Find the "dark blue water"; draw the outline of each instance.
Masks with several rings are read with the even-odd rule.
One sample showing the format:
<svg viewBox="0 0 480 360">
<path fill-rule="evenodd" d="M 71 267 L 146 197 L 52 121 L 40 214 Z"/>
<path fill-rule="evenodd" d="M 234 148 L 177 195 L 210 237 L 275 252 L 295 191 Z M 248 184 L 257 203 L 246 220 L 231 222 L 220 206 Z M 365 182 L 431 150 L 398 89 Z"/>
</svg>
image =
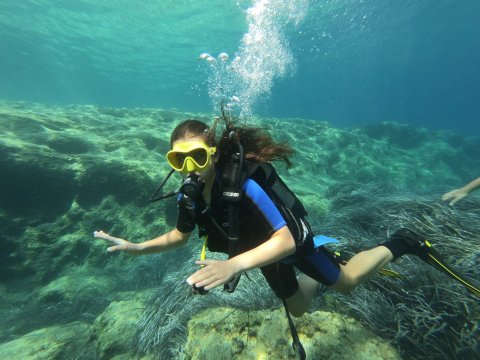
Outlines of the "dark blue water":
<svg viewBox="0 0 480 360">
<path fill-rule="evenodd" d="M 337 126 L 352 125 L 389 120 L 432 128 L 449 129 L 472 135 L 480 134 L 480 0 L 455 1 L 451 0 L 399 1 L 389 0 L 331 1 L 311 1 L 303 20 L 296 24 L 279 24 L 284 18 L 276 19 L 293 60 L 286 74 L 276 76 L 268 92 L 257 95 L 252 112 L 258 115 L 308 118 L 326 120 Z M 149 0 L 138 2 L 123 0 L 110 1 L 4 0 L 0 3 L 0 98 L 33 101 L 49 104 L 93 104 L 124 107 L 174 107 L 181 110 L 209 112 L 213 110 L 208 84 L 211 70 L 197 58 L 204 52 L 215 54 L 225 51 L 232 57 L 238 52 L 249 23 L 245 12 L 255 1 L 197 0 L 163 1 Z"/>
<path fill-rule="evenodd" d="M 291 42 L 298 53 L 298 68 L 296 76 L 279 83 L 273 92 L 272 113 L 280 115 L 301 113 L 304 117 L 328 119 L 337 123 L 346 124 L 392 120 L 434 128 L 449 128 L 467 132 L 480 130 L 480 10 L 480 1 L 369 1 L 336 1 L 339 6 L 335 11 L 329 11 L 326 5 L 312 8 L 305 21 L 303 33 L 291 36 Z"/>
</svg>

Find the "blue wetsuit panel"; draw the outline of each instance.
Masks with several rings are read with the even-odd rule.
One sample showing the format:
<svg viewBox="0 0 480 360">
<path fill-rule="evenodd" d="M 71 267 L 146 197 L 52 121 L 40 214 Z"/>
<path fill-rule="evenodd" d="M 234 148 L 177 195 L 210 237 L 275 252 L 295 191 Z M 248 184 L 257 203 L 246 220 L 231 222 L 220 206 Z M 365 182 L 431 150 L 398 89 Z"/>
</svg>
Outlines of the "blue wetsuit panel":
<svg viewBox="0 0 480 360">
<path fill-rule="evenodd" d="M 242 189 L 245 195 L 253 202 L 263 215 L 270 225 L 274 232 L 287 225 L 285 220 L 275 205 L 270 198 L 265 192 L 255 181 L 251 179 L 247 179 L 244 184 Z"/>
<path fill-rule="evenodd" d="M 324 284 L 325 285 L 332 285 L 336 283 L 340 274 L 340 268 L 338 263 L 332 255 L 325 247 L 321 246 L 314 251 L 311 251 L 305 255 L 305 257 L 300 259 L 298 263 L 295 264 L 296 267 L 307 275 Z"/>
</svg>

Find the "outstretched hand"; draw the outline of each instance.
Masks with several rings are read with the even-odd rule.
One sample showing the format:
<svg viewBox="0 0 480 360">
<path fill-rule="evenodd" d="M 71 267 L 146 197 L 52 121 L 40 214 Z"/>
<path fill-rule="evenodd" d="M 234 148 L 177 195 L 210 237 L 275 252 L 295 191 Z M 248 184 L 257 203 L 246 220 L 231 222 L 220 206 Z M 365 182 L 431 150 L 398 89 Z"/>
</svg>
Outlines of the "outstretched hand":
<svg viewBox="0 0 480 360">
<path fill-rule="evenodd" d="M 444 194 L 442 197 L 443 202 L 444 201 L 449 201 L 450 199 L 449 205 L 451 206 L 468 195 L 468 192 L 467 192 L 462 189 L 456 189 Z"/>
<path fill-rule="evenodd" d="M 236 271 L 232 262 L 228 260 L 201 260 L 196 262 L 197 265 L 202 265 L 203 267 L 190 276 L 187 280 L 188 285 L 194 285 L 198 288 L 203 287 L 207 290 L 209 290 L 213 288 L 226 283 L 236 275 L 237 271 Z"/>
<path fill-rule="evenodd" d="M 114 245 L 107 248 L 107 251 L 110 252 L 122 250 L 125 251 L 135 251 L 135 244 L 131 243 L 128 241 L 121 238 L 114 237 L 106 233 L 102 230 L 98 231 L 94 231 L 93 235 L 96 239 L 97 238 L 109 241 L 110 243 Z"/>
</svg>

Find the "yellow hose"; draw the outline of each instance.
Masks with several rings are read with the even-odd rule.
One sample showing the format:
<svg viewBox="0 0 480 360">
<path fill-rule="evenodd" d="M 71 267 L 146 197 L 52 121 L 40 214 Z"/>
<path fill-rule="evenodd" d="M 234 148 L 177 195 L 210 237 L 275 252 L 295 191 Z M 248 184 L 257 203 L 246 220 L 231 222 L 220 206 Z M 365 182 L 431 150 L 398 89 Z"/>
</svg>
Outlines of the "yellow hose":
<svg viewBox="0 0 480 360">
<path fill-rule="evenodd" d="M 201 259 L 202 261 L 206 259 L 206 252 L 207 246 L 208 236 L 205 236 L 204 238 L 204 242 L 202 248 L 200 257 L 200 261 Z"/>
</svg>

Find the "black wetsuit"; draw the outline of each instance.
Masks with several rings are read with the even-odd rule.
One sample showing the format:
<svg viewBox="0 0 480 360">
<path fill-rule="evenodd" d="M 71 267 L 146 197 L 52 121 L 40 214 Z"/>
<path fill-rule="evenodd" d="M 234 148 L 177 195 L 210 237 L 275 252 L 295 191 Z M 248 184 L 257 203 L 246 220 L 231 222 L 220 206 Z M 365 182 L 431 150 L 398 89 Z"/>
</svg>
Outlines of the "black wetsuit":
<svg viewBox="0 0 480 360">
<path fill-rule="evenodd" d="M 315 248 L 313 242 L 313 236 L 309 223 L 303 218 L 295 217 L 289 209 L 275 201 L 271 189 L 249 177 L 242 185 L 243 196 L 239 206 L 239 239 L 236 243 L 235 254 L 240 254 L 256 247 L 270 239 L 273 234 L 284 226 L 288 226 L 296 242 L 296 253 L 277 262 L 263 267 L 261 270 L 269 284 L 279 298 L 287 298 L 293 295 L 298 288 L 294 267 L 325 285 L 331 285 L 337 281 L 340 269 L 337 262 L 331 254 L 323 247 Z M 228 232 L 228 204 L 222 200 L 220 184 L 221 174 L 217 174 L 212 190 L 210 207 L 205 211 L 187 197 L 179 194 L 178 203 L 178 209 L 177 230 L 183 233 L 190 233 L 198 224 L 200 236 L 208 235 L 208 247 L 209 251 L 229 253 Z"/>
</svg>

